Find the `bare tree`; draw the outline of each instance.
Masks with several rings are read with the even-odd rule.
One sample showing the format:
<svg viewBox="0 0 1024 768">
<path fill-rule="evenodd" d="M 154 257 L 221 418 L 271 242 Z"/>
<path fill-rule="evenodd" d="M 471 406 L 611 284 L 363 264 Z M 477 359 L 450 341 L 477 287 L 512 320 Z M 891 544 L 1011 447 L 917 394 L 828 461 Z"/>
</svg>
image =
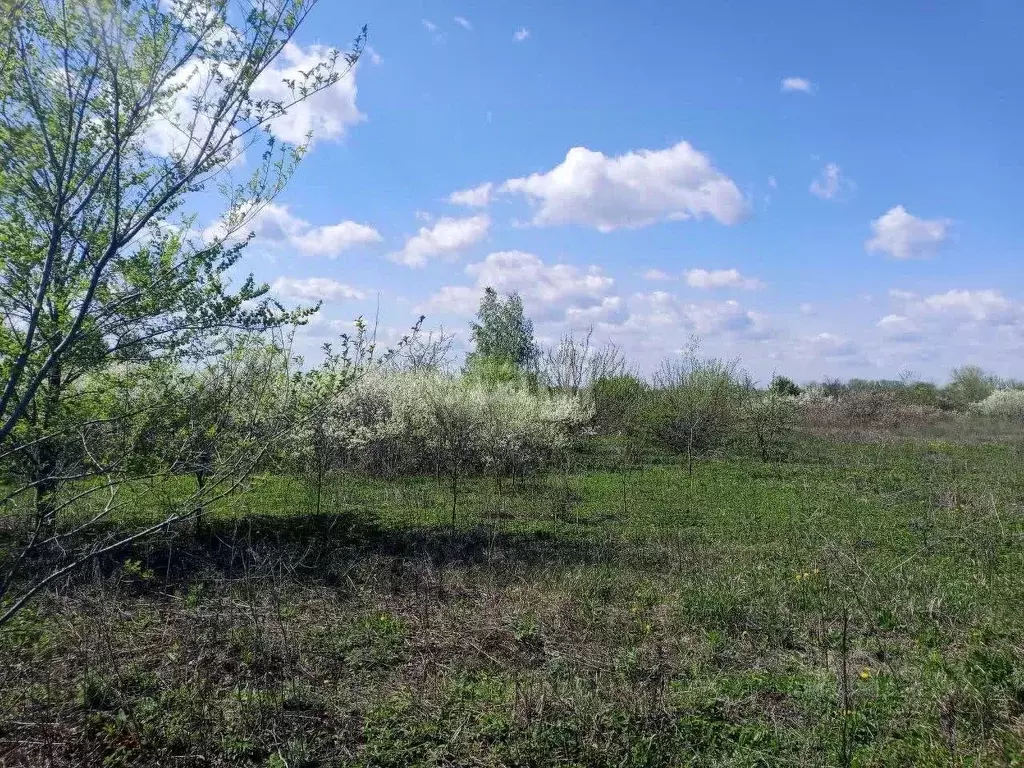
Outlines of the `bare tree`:
<svg viewBox="0 0 1024 768">
<path fill-rule="evenodd" d="M 451 367 L 455 333 L 446 332 L 443 326 L 436 329 L 414 335 L 394 359 L 394 364 L 398 369 L 408 371 L 444 371 Z"/>
<path fill-rule="evenodd" d="M 598 348 L 592 348 L 593 326 L 580 338 L 576 338 L 571 332 L 562 337 L 557 345 L 547 348 L 542 355 L 540 362 L 541 379 L 547 386 L 576 395 L 581 391 L 590 388 L 597 380 L 623 375 L 626 371 L 626 363 L 622 350 L 610 342 Z"/>
</svg>

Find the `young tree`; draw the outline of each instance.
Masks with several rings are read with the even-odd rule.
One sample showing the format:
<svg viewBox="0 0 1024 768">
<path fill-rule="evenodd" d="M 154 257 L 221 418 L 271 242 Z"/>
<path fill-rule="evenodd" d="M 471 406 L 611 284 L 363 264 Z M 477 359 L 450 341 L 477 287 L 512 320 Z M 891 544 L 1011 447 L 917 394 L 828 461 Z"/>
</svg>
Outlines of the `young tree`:
<svg viewBox="0 0 1024 768">
<path fill-rule="evenodd" d="M 774 375 L 768 388 L 769 392 L 780 396 L 797 397 L 802 393 L 802 389 L 791 379 L 785 376 L 779 375 Z"/>
<path fill-rule="evenodd" d="M 409 342 L 392 361 L 396 370 L 407 371 L 444 371 L 448 369 L 451 363 L 452 351 L 455 341 L 455 335 L 445 331 L 444 326 L 411 336 Z"/>
<path fill-rule="evenodd" d="M 209 342 L 227 330 L 254 331 L 305 320 L 311 310 L 284 311 L 250 275 L 231 288 L 231 277 L 243 252 L 245 227 L 281 189 L 306 148 L 278 141 L 274 124 L 297 103 L 332 85 L 355 65 L 365 40 L 365 29 L 349 53 L 331 52 L 299 75 L 274 82 L 272 66 L 318 0 L 255 0 L 238 9 L 225 0 L 88 0 L 23 0 L 0 21 L 0 26 L 0 180 L 0 452 L 7 467 L 25 478 L 20 492 L 34 494 L 38 529 L 53 527 L 59 484 L 127 467 L 127 461 L 102 463 L 67 448 L 78 440 L 85 425 L 127 416 L 92 413 L 101 399 L 86 383 L 116 363 L 134 370 L 157 362 L 204 358 L 214 351 Z M 226 211 L 221 224 L 200 237 L 185 204 L 212 184 L 224 194 Z M 242 156 L 252 174 L 239 182 L 231 177 Z"/>
<path fill-rule="evenodd" d="M 487 287 L 481 300 L 477 315 L 478 321 L 471 323 L 471 336 L 474 347 L 466 362 L 471 366 L 476 359 L 494 359 L 508 362 L 523 370 L 532 370 L 535 366 L 540 353 L 534 339 L 532 321 L 525 315 L 520 295 L 515 291 L 503 301 L 492 287 Z"/>
<path fill-rule="evenodd" d="M 625 374 L 626 363 L 620 348 L 610 342 L 598 348 L 592 347 L 593 326 L 579 339 L 570 332 L 563 336 L 556 346 L 547 348 L 540 359 L 541 379 L 547 386 L 576 395 L 583 390 L 592 388 L 598 380 L 616 378 Z"/>
<path fill-rule="evenodd" d="M 995 390 L 998 382 L 995 377 L 978 366 L 966 365 L 952 369 L 950 376 L 950 382 L 947 388 L 948 394 L 963 407 L 983 400 Z"/>
<path fill-rule="evenodd" d="M 744 388 L 737 370 L 737 363 L 710 358 L 699 357 L 695 340 L 682 358 L 671 358 L 664 361 L 654 377 L 655 389 L 651 396 L 649 422 L 653 437 L 668 447 L 685 454 L 688 474 L 692 475 L 694 458 L 720 448 L 732 434 L 739 417 Z"/>
</svg>

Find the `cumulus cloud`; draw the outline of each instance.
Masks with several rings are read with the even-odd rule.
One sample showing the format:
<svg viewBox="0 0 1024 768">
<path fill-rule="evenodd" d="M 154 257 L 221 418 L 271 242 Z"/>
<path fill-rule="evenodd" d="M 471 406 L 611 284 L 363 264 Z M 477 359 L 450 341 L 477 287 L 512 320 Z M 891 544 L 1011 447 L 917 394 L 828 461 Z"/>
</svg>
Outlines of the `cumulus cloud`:
<svg viewBox="0 0 1024 768">
<path fill-rule="evenodd" d="M 928 258 L 948 239 L 952 222 L 948 219 L 923 219 L 912 215 L 901 205 L 897 205 L 872 222 L 870 227 L 875 235 L 864 244 L 868 252 L 883 252 L 897 259 Z"/>
<path fill-rule="evenodd" d="M 463 28 L 468 31 L 470 31 L 474 28 L 469 20 L 462 16 L 454 16 L 454 22 Z"/>
<path fill-rule="evenodd" d="M 463 218 L 442 217 L 431 226 L 421 227 L 417 234 L 408 238 L 402 250 L 389 256 L 394 261 L 413 267 L 425 266 L 429 257 L 454 254 L 483 240 L 488 233 L 491 221 L 487 215 L 478 215 L 473 217 Z"/>
<path fill-rule="evenodd" d="M 517 290 L 542 302 L 558 302 L 568 298 L 595 297 L 604 293 L 614 284 L 613 279 L 603 274 L 599 268 L 594 267 L 584 270 L 572 265 L 564 264 L 547 265 L 536 255 L 520 251 L 504 251 L 489 254 L 484 261 L 467 267 L 466 272 L 475 277 L 478 286 L 491 286 L 502 292 Z"/>
<path fill-rule="evenodd" d="M 259 246 L 269 246 L 279 249 L 293 249 L 305 255 L 335 257 L 345 251 L 360 245 L 368 245 L 381 241 L 381 234 L 371 226 L 347 220 L 332 225 L 316 226 L 305 220 L 292 214 L 288 206 L 272 203 L 265 206 L 239 231 L 231 233 L 235 240 L 250 232 L 255 236 L 254 243 Z M 229 233 L 224 221 L 220 221 L 204 230 L 203 235 L 207 240 L 218 239 Z"/>
<path fill-rule="evenodd" d="M 972 347 L 1000 338 L 1024 340 L 1024 304 L 1011 300 L 998 291 L 990 289 L 977 290 L 953 289 L 948 291 L 922 296 L 907 291 L 893 290 L 889 293 L 896 310 L 882 317 L 876 324 L 884 339 L 901 342 L 921 342 L 934 349 L 947 351 L 959 349 L 964 342 Z"/>
<path fill-rule="evenodd" d="M 615 282 L 596 267 L 583 268 L 568 264 L 548 264 L 536 255 L 521 251 L 503 251 L 489 254 L 484 260 L 467 266 L 464 271 L 474 280 L 472 286 L 446 286 L 429 299 L 421 309 L 426 312 L 439 312 L 469 314 L 475 310 L 484 288 L 489 286 L 502 293 L 519 292 L 528 311 L 541 321 L 570 318 L 576 321 L 606 319 L 622 311 L 622 301 L 609 294 Z"/>
<path fill-rule="evenodd" d="M 449 197 L 449 203 L 470 207 L 486 207 L 490 203 L 494 186 L 491 182 L 486 182 L 475 187 L 467 189 L 455 191 Z"/>
<path fill-rule="evenodd" d="M 671 279 L 670 275 L 659 269 L 653 268 L 645 271 L 642 275 L 644 279 L 652 281 L 666 281 Z"/>
<path fill-rule="evenodd" d="M 367 119 L 356 104 L 358 67 L 353 68 L 334 83 L 293 104 L 297 95 L 288 83 L 301 84 L 306 74 L 332 59 L 335 49 L 320 45 L 301 46 L 289 41 L 275 59 L 256 79 L 249 90 L 253 101 L 277 102 L 288 107 L 285 113 L 269 122 L 268 127 L 277 139 L 292 144 L 303 144 L 311 134 L 313 141 L 342 139 L 349 128 Z M 215 68 L 204 60 L 179 71 L 167 84 L 167 91 L 171 96 L 153 116 L 143 137 L 146 150 L 161 156 L 180 154 L 189 157 L 198 152 L 213 123 L 209 116 L 223 93 L 223 84 L 233 80 L 232 72 L 224 66 Z M 369 58 L 376 63 L 379 59 L 375 52 L 369 50 Z"/>
<path fill-rule="evenodd" d="M 750 290 L 762 287 L 762 283 L 754 278 L 745 277 L 737 269 L 709 270 L 699 268 L 688 270 L 685 274 L 686 283 L 691 287 L 702 289 L 713 289 L 732 288 Z"/>
<path fill-rule="evenodd" d="M 776 333 L 762 314 L 745 308 L 735 301 L 715 302 L 711 301 L 697 302 L 684 301 L 670 292 L 658 290 L 645 294 L 636 294 L 629 300 L 629 312 L 620 323 L 598 323 L 598 328 L 612 336 L 627 336 L 631 342 L 646 347 L 664 347 L 669 343 L 680 343 L 693 334 L 706 338 L 719 337 L 744 341 L 762 341 L 773 337 Z"/>
<path fill-rule="evenodd" d="M 432 21 L 428 19 L 424 18 L 421 21 L 422 25 L 428 32 L 433 33 L 437 31 L 437 25 Z"/>
<path fill-rule="evenodd" d="M 819 176 L 811 182 L 809 189 L 810 193 L 824 200 L 830 200 L 841 199 L 855 188 L 855 184 L 844 176 L 839 165 L 831 161 L 822 170 Z"/>
<path fill-rule="evenodd" d="M 356 105 L 357 89 L 356 80 L 357 68 L 353 68 L 349 73 L 330 86 L 289 108 L 286 114 L 272 121 L 269 128 L 278 138 L 288 143 L 299 144 L 305 141 L 308 134 L 312 133 L 313 141 L 342 139 L 348 128 L 367 119 Z M 305 48 L 289 42 L 271 66 L 256 79 L 250 92 L 254 99 L 287 102 L 295 98 L 286 81 L 302 82 L 302 73 L 314 69 L 318 63 L 328 60 L 334 50 L 317 44 Z"/>
<path fill-rule="evenodd" d="M 807 339 L 807 348 L 813 356 L 827 358 L 848 358 L 858 355 L 860 351 L 858 346 L 851 340 L 843 336 L 827 332 L 823 332 Z"/>
<path fill-rule="evenodd" d="M 603 298 L 596 304 L 579 306 L 574 305 L 567 308 L 565 314 L 565 320 L 572 327 L 592 326 L 596 323 L 613 323 L 623 321 L 628 315 L 624 300 L 619 296 L 608 296 Z"/>
<path fill-rule="evenodd" d="M 503 186 L 504 191 L 525 196 L 536 207 L 533 223 L 539 226 L 571 223 L 590 226 L 602 232 L 625 228 L 646 226 L 660 220 L 700 219 L 711 217 L 724 224 L 736 224 L 747 213 L 748 205 L 734 182 L 713 166 L 709 158 L 683 141 L 665 150 L 640 150 L 613 157 L 582 147 L 570 148 L 564 161 L 550 171 L 508 180 Z"/>
<path fill-rule="evenodd" d="M 989 289 L 985 290 L 960 290 L 954 289 L 944 293 L 934 294 L 911 302 L 907 308 L 908 313 L 923 315 L 934 315 L 973 320 L 991 325 L 1019 325 L 1024 317 L 1024 306 L 1012 302 L 998 291 Z"/>
<path fill-rule="evenodd" d="M 345 299 L 364 299 L 366 294 L 359 290 L 330 278 L 316 277 L 301 279 L 282 276 L 276 279 L 271 287 L 272 292 L 281 298 L 308 301 L 331 301 Z"/>
<path fill-rule="evenodd" d="M 531 37 L 531 33 L 529 29 L 524 26 L 519 27 L 513 35 L 513 40 L 518 43 L 524 42 Z"/>
<path fill-rule="evenodd" d="M 921 340 L 922 336 L 921 330 L 915 322 L 905 315 L 895 314 L 889 314 L 879 320 L 877 326 L 882 332 L 884 336 L 890 340 L 908 342 Z"/>
<path fill-rule="evenodd" d="M 800 92 L 810 94 L 814 93 L 815 89 L 815 85 L 808 79 L 801 77 L 786 77 L 781 82 L 781 92 Z"/>
</svg>

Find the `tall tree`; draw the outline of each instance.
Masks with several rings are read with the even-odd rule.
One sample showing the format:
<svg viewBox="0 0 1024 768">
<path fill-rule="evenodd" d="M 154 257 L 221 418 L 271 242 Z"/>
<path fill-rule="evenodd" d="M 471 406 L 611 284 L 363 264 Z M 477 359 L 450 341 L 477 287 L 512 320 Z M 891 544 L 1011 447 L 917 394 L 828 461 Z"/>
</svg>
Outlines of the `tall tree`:
<svg viewBox="0 0 1024 768">
<path fill-rule="evenodd" d="M 524 370 L 533 370 L 539 355 L 539 349 L 534 340 L 533 323 L 525 314 L 521 297 L 516 291 L 502 300 L 494 289 L 488 285 L 481 300 L 477 314 L 477 321 L 471 323 L 471 334 L 474 348 L 469 357 L 470 364 L 479 359 L 495 360 L 510 363 Z"/>
<path fill-rule="evenodd" d="M 293 106 L 335 83 L 355 65 L 365 40 L 365 28 L 347 54 L 332 50 L 303 72 L 284 80 L 270 67 L 314 8 L 318 0 L 66 0 L 21 0 L 6 6 L 0 25 L 0 304 L 0 461 L 26 475 L 19 492 L 36 494 L 36 531 L 53 524 L 57 483 L 110 472 L 112 465 L 78 451 L 71 466 L 68 443 L 82 443 L 81 426 L 99 420 L 88 405 L 104 399 L 91 384 L 115 363 L 122 369 L 206 356 L 211 341 L 227 330 L 261 330 L 304 320 L 313 309 L 288 311 L 267 296 L 268 287 L 237 273 L 248 224 L 282 188 L 307 147 L 277 141 L 273 127 Z M 197 235 L 188 203 L 202 193 L 206 205 L 214 188 L 224 196 L 221 225 Z M 251 173 L 236 181 L 242 160 Z"/>
</svg>

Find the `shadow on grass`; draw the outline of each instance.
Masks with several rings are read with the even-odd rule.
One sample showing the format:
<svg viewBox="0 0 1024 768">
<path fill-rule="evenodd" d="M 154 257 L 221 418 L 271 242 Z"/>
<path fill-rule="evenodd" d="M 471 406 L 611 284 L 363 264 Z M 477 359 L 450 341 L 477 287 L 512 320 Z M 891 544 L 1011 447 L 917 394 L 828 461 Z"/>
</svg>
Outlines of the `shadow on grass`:
<svg viewBox="0 0 1024 768">
<path fill-rule="evenodd" d="M 71 580 L 83 580 L 100 575 L 106 578 L 124 568 L 130 560 L 133 572 L 151 572 L 162 588 L 182 586 L 194 581 L 221 578 L 228 580 L 282 578 L 293 584 L 339 586 L 355 568 L 370 566 L 400 572 L 418 566 L 468 568 L 486 564 L 497 565 L 511 573 L 527 568 L 556 564 L 560 567 L 623 561 L 624 551 L 622 538 L 610 532 L 602 537 L 581 537 L 579 529 L 556 534 L 545 530 L 504 532 L 483 526 L 471 528 L 425 527 L 417 528 L 385 527 L 350 512 L 284 516 L 271 514 L 253 514 L 237 518 L 204 520 L 200 528 L 181 528 L 140 542 L 99 558 L 92 567 L 81 569 Z M 644 565 L 653 566 L 648 554 Z"/>
</svg>

